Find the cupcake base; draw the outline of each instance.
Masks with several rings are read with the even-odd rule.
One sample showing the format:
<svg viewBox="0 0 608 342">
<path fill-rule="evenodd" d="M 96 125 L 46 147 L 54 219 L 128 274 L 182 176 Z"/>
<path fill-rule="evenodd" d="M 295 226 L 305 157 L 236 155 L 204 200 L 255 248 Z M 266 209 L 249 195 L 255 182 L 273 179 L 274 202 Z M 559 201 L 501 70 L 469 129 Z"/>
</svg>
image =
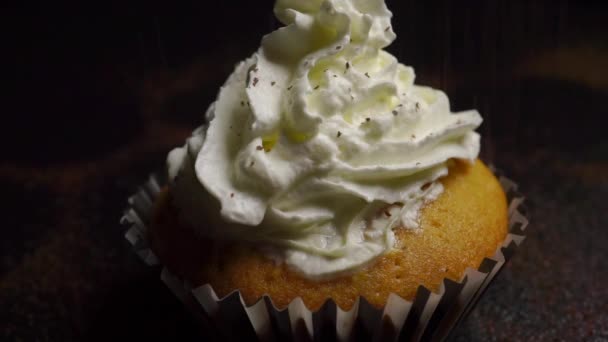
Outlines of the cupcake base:
<svg viewBox="0 0 608 342">
<path fill-rule="evenodd" d="M 350 311 L 343 311 L 330 299 L 317 311 L 308 310 L 300 298 L 296 298 L 283 310 L 278 309 L 266 295 L 252 306 L 247 306 L 238 290 L 220 299 L 210 285 L 194 287 L 163 268 L 161 278 L 174 293 L 198 318 L 204 332 L 218 338 L 245 340 L 257 338 L 263 341 L 282 340 L 369 340 L 373 337 L 380 340 L 425 340 L 446 338 L 471 310 L 489 285 L 525 238 L 524 232 L 528 222 L 522 207 L 523 197 L 517 190 L 517 184 L 503 176 L 498 178 L 507 195 L 509 204 L 509 233 L 492 258 L 485 258 L 477 269 L 468 268 L 458 282 L 445 278 L 438 292 L 434 293 L 420 285 L 412 301 L 407 301 L 392 293 L 383 309 L 377 309 L 360 297 Z M 129 200 L 129 206 L 120 222 L 130 226 L 125 236 L 139 256 L 149 265 L 157 265 L 159 261 L 149 247 L 147 232 L 155 200 L 160 192 L 164 181 L 153 175 Z"/>
</svg>

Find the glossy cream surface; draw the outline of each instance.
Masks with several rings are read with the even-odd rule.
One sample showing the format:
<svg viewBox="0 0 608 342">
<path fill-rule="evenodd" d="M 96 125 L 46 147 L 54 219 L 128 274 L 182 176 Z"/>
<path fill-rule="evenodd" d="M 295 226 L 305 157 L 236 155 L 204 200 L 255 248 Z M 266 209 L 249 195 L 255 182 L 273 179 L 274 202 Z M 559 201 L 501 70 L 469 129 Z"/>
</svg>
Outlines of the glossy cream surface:
<svg viewBox="0 0 608 342">
<path fill-rule="evenodd" d="M 277 0 L 274 13 L 286 25 L 263 38 L 260 49 L 251 57 L 240 63 L 221 89 L 216 100 L 207 111 L 207 124 L 196 130 L 185 146 L 169 153 L 168 164 L 173 197 L 182 221 L 203 235 L 223 239 L 237 239 L 261 242 L 272 257 L 287 264 L 308 278 L 327 278 L 357 269 L 393 247 L 393 228 L 418 229 L 418 211 L 422 205 L 440 195 L 443 189 L 437 179 L 447 174 L 447 161 L 452 158 L 475 160 L 479 151 L 479 135 L 473 131 L 483 122 L 477 111 L 451 112 L 447 96 L 441 91 L 414 85 L 414 71 L 383 49 L 396 38 L 391 26 L 391 14 L 382 0 Z"/>
</svg>

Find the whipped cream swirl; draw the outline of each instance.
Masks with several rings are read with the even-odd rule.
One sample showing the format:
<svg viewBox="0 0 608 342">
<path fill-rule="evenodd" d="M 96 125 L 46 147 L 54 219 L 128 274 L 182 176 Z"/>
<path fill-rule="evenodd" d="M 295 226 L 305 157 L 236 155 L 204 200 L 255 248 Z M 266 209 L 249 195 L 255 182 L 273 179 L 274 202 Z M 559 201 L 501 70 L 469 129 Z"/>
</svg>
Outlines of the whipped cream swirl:
<svg viewBox="0 0 608 342">
<path fill-rule="evenodd" d="M 177 148 L 169 154 L 168 163 L 173 197 L 182 221 L 205 236 L 261 242 L 268 252 L 308 278 L 325 278 L 357 269 L 393 247 L 393 228 L 418 229 L 418 211 L 424 203 L 437 197 L 443 189 L 437 180 L 448 173 L 447 162 L 451 157 L 474 161 L 479 151 L 479 135 L 473 131 L 483 122 L 477 111 L 451 113 L 447 96 L 440 91 L 414 85 L 415 72 L 382 49 L 396 39 L 390 21 L 392 15 L 382 0 L 277 0 L 275 14 L 286 26 L 264 37 L 260 49 L 251 57 L 238 65 L 207 112 L 208 124 L 196 130 L 183 148 Z"/>
</svg>

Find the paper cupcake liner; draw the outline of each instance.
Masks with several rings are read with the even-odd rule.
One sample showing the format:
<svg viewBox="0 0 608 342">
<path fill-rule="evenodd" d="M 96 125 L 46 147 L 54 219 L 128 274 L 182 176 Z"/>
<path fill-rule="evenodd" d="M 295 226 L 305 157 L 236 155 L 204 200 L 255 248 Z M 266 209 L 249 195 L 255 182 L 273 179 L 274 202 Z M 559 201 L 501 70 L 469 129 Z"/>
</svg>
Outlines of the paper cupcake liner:
<svg viewBox="0 0 608 342">
<path fill-rule="evenodd" d="M 472 309 L 489 285 L 526 237 L 524 233 L 528 223 L 523 205 L 524 197 L 520 194 L 516 183 L 496 172 L 508 198 L 509 232 L 506 238 L 493 257 L 484 259 L 477 269 L 468 268 L 458 282 L 445 278 L 437 294 L 420 285 L 413 300 L 408 302 L 395 294 L 391 294 L 384 308 L 379 310 L 360 297 L 350 311 L 343 311 L 330 299 L 319 310 L 313 311 L 307 309 L 301 298 L 296 298 L 284 309 L 278 309 L 267 295 L 255 304 L 250 306 L 245 304 L 238 290 L 220 299 L 210 285 L 194 287 L 186 281 L 172 274 L 163 266 L 161 273 L 161 279 L 198 319 L 205 334 L 215 339 L 276 341 L 293 340 L 299 341 L 354 340 L 400 341 L 444 340 Z M 130 226 L 125 235 L 135 251 L 147 265 L 158 265 L 159 261 L 149 247 L 146 233 L 155 200 L 166 181 L 153 174 L 128 201 L 129 205 L 120 223 Z"/>
</svg>

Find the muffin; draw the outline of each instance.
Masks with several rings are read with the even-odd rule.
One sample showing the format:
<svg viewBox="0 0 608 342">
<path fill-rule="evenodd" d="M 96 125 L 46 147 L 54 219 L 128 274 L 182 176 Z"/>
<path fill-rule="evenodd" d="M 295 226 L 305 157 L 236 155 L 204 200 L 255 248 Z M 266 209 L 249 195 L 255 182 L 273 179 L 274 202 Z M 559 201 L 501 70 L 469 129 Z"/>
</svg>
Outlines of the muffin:
<svg viewBox="0 0 608 342">
<path fill-rule="evenodd" d="M 207 111 L 205 123 L 195 130 L 184 146 L 170 152 L 167 159 L 167 184 L 152 183 L 154 203 L 145 212 L 147 224 L 137 224 L 143 240 L 172 276 L 172 287 L 181 298 L 194 297 L 211 317 L 236 293 L 257 334 L 258 327 L 280 326 L 276 317 L 287 311 L 293 328 L 299 316 L 312 336 L 314 329 L 310 316 L 328 304 L 337 305 L 336 332 L 362 319 L 361 312 L 383 312 L 391 318 L 397 332 L 405 322 L 420 324 L 414 331 L 433 329 L 438 316 L 452 317 L 443 324 L 449 327 L 471 305 L 505 260 L 498 247 L 509 243 L 507 199 L 499 181 L 478 158 L 481 137 L 474 131 L 483 121 L 477 110 L 452 113 L 444 92 L 414 84 L 415 72 L 383 49 L 395 39 L 389 11 L 383 1 L 332 0 L 306 1 L 277 0 L 274 13 L 285 26 L 264 37 L 260 48 L 253 56 L 238 64 Z M 486 271 L 475 271 L 486 258 L 499 256 Z M 459 285 L 457 292 L 450 293 L 448 278 Z M 230 326 L 229 315 L 214 322 Z M 235 307 L 232 301 L 223 311 L 231 312 Z M 446 306 L 452 305 L 452 314 L 447 314 Z M 361 309 L 364 302 L 374 309 Z"/>
<path fill-rule="evenodd" d="M 194 285 L 210 284 L 220 298 L 238 290 L 247 305 L 253 305 L 266 294 L 280 310 L 299 297 L 310 310 L 318 310 L 329 298 L 344 310 L 350 310 L 360 295 L 374 306 L 381 309 L 385 305 L 390 294 L 394 293 L 407 300 L 412 301 L 420 285 L 437 292 L 444 279 L 460 280 L 466 268 L 477 268 L 484 258 L 493 256 L 496 250 L 506 237 L 508 220 L 506 198 L 500 185 L 494 176 L 480 160 L 472 164 L 461 161 L 453 161 L 450 166 L 448 175 L 440 180 L 444 187 L 444 193 L 421 209 L 419 230 L 414 231 L 402 228 L 395 228 L 395 243 L 392 249 L 375 259 L 368 265 L 354 273 L 323 280 L 308 279 L 285 265 L 269 258 L 255 244 L 230 241 L 219 241 L 199 236 L 191 229 L 179 223 L 176 209 L 171 202 L 171 194 L 168 188 L 163 189 L 156 203 L 149 236 L 152 249 L 171 272 Z"/>
</svg>

